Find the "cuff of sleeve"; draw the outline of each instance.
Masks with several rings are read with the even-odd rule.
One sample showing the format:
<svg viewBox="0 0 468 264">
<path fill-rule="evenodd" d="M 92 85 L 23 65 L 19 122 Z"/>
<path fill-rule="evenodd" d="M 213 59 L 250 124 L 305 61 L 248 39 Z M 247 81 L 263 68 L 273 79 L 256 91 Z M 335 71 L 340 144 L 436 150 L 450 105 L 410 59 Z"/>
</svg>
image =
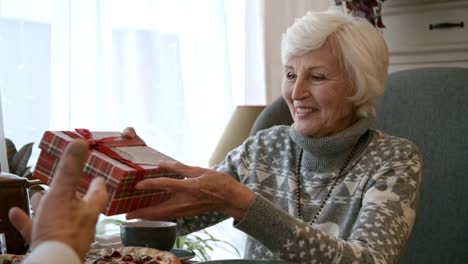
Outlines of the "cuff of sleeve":
<svg viewBox="0 0 468 264">
<path fill-rule="evenodd" d="M 24 264 L 45 263 L 58 263 L 81 264 L 82 261 L 76 252 L 69 246 L 61 242 L 55 241 L 45 241 L 36 247 L 27 257 L 22 263 Z"/>
<path fill-rule="evenodd" d="M 234 227 L 242 231 L 266 245 L 273 243 L 277 245 L 276 241 L 280 241 L 286 237 L 290 237 L 292 229 L 299 224 L 298 220 L 288 214 L 279 208 L 262 196 L 257 193 L 255 199 L 252 205 L 241 220 L 234 222 Z"/>
</svg>

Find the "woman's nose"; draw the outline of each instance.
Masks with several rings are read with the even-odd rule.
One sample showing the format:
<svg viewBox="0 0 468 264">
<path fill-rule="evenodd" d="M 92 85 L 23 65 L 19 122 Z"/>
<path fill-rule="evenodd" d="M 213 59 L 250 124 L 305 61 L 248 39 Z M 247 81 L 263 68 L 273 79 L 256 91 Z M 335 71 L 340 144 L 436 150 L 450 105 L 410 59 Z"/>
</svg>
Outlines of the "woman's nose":
<svg viewBox="0 0 468 264">
<path fill-rule="evenodd" d="M 311 94 L 310 93 L 306 84 L 306 80 L 300 77 L 298 77 L 293 87 L 292 95 L 292 99 L 297 100 L 303 99 Z"/>
</svg>

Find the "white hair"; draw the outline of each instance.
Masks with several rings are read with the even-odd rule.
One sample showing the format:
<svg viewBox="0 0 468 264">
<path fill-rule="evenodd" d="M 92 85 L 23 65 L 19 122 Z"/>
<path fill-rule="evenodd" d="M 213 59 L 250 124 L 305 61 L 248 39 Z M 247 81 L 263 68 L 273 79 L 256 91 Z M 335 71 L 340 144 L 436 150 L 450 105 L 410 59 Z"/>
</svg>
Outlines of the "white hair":
<svg viewBox="0 0 468 264">
<path fill-rule="evenodd" d="M 360 117 L 376 116 L 376 112 L 375 107 L 384 93 L 387 76 L 389 55 L 387 46 L 380 32 L 364 18 L 354 17 L 341 11 L 334 9 L 323 12 L 309 12 L 301 18 L 296 20 L 294 24 L 283 35 L 281 53 L 283 66 L 292 56 L 300 56 L 310 51 L 318 49 L 328 40 L 334 49 L 337 55 L 343 70 L 346 72 L 353 82 L 356 92 L 349 100 L 357 107 L 357 115 Z"/>
</svg>

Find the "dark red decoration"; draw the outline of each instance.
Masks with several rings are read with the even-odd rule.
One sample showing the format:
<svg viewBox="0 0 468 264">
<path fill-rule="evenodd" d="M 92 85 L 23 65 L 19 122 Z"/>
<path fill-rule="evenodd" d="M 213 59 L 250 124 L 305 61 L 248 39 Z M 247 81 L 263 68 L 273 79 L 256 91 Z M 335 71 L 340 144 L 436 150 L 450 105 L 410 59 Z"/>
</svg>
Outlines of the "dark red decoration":
<svg viewBox="0 0 468 264">
<path fill-rule="evenodd" d="M 382 20 L 381 13 L 382 5 L 385 0 L 335 0 L 335 4 L 338 6 L 342 6 L 342 3 L 345 2 L 346 7 L 352 15 L 366 18 L 371 24 L 378 28 L 385 28 Z"/>
</svg>

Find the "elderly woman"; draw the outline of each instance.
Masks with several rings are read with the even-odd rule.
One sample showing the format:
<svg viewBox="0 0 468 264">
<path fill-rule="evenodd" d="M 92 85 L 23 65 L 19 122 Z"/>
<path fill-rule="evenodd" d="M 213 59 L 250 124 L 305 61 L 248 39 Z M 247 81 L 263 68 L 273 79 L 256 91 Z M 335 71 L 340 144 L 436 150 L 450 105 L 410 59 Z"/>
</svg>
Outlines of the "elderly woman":
<svg viewBox="0 0 468 264">
<path fill-rule="evenodd" d="M 284 69 L 282 95 L 287 102 L 294 121 L 292 126 L 276 126 L 259 132 L 228 154 L 224 161 L 212 170 L 189 166 L 179 163 L 162 163 L 160 167 L 184 175 L 186 180 L 166 179 L 150 179 L 139 182 L 137 189 L 165 189 L 174 192 L 172 198 L 162 204 L 128 213 L 128 218 L 169 219 L 177 218 L 181 234 L 193 232 L 232 216 L 235 220 L 234 226 L 248 235 L 248 243 L 245 257 L 253 259 L 277 259 L 305 263 L 392 263 L 398 261 L 413 226 L 421 174 L 421 156 L 416 146 L 407 140 L 391 136 L 370 128 L 376 116 L 375 106 L 384 91 L 387 76 L 388 54 L 386 44 L 378 31 L 364 19 L 352 17 L 335 11 L 309 13 L 295 22 L 285 33 L 282 43 L 282 58 Z"/>
</svg>

